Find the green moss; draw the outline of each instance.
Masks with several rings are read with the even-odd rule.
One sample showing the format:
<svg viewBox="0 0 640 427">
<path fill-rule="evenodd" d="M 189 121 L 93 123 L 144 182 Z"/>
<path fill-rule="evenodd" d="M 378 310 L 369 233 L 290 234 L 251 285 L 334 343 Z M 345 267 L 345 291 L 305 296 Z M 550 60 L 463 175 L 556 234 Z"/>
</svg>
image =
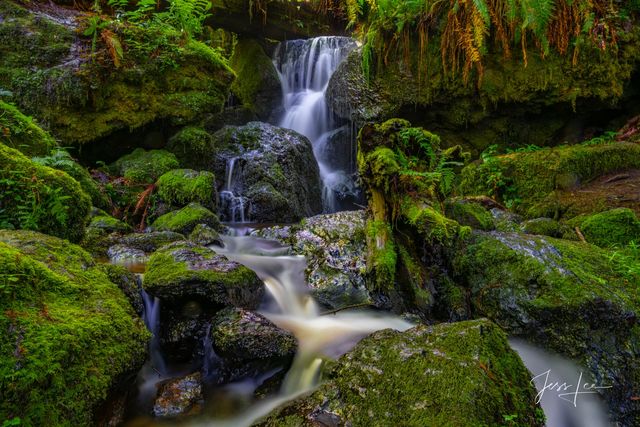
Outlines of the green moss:
<svg viewBox="0 0 640 427">
<path fill-rule="evenodd" d="M 195 203 L 192 203 L 179 210 L 171 212 L 161 216 L 155 220 L 151 226 L 152 229 L 162 231 L 171 231 L 183 234 L 189 234 L 199 224 L 204 224 L 216 229 L 220 229 L 220 223 L 217 216 L 203 206 Z"/>
<path fill-rule="evenodd" d="M 198 41 L 185 38 L 182 32 L 150 20 L 147 25 L 134 25 L 118 20 L 112 20 L 102 32 L 109 31 L 109 37 L 98 37 L 96 49 L 89 61 L 80 56 L 79 51 L 92 52 L 92 37 L 78 36 L 77 27 L 69 28 L 54 22 L 44 14 L 33 13 L 11 2 L 3 2 L 1 11 L 5 18 L 0 33 L 0 54 L 3 58 L 3 64 L 0 68 L 0 87 L 12 91 L 22 110 L 49 124 L 51 132 L 66 144 L 80 144 L 107 136 L 118 130 L 138 128 L 161 119 L 173 125 L 183 125 L 197 121 L 206 114 L 221 110 L 226 100 L 234 75 L 223 57 L 213 49 Z M 123 56 L 116 66 L 105 41 L 109 39 L 118 41 L 123 47 Z M 88 26 L 89 14 L 74 16 L 79 27 Z M 73 47 L 74 41 L 80 45 Z"/>
<path fill-rule="evenodd" d="M 517 202 L 513 205 L 517 211 L 535 217 L 558 214 L 552 202 L 554 189 L 569 189 L 579 184 L 608 173 L 620 170 L 640 168 L 640 144 L 620 143 L 597 145 L 579 145 L 551 148 L 530 152 L 515 153 L 492 157 L 483 163 L 469 165 L 463 169 L 459 192 L 466 195 L 480 195 L 495 194 L 503 198 L 508 197 Z"/>
<path fill-rule="evenodd" d="M 619 208 L 584 217 L 580 222 L 579 227 L 587 241 L 596 245 L 603 247 L 626 246 L 631 242 L 640 243 L 640 221 L 637 217 L 634 211 L 626 208 Z"/>
<path fill-rule="evenodd" d="M 517 426 L 542 426 L 544 419 L 541 409 L 534 403 L 535 391 L 530 382 L 530 374 L 516 353 L 510 348 L 505 335 L 496 324 L 483 320 L 442 324 L 429 327 L 421 325 L 403 333 L 391 330 L 380 331 L 364 339 L 350 352 L 344 356 L 329 370 L 324 383 L 316 392 L 291 404 L 266 420 L 264 426 L 282 426 L 297 415 L 302 426 L 313 426 L 319 414 L 328 413 L 341 420 L 335 424 L 359 426 L 382 425 L 423 426 L 504 426 L 504 415 L 517 415 Z"/>
<path fill-rule="evenodd" d="M 0 100 L 0 142 L 12 148 L 18 149 L 24 154 L 28 156 L 47 155 L 56 145 L 56 141 L 47 133 L 34 123 L 32 119 L 24 115 L 15 107 Z"/>
<path fill-rule="evenodd" d="M 74 241 L 80 240 L 83 235 L 91 205 L 89 197 L 83 192 L 79 184 L 64 172 L 36 164 L 16 150 L 0 144 L 0 216 L 1 228 L 18 228 L 36 230 Z"/>
<path fill-rule="evenodd" d="M 94 263 L 89 255 L 76 246 L 59 239 L 28 231 L 0 231 L 0 238 L 0 309 L 0 328 L 6 333 L 0 334 L 0 392 L 3 397 L 0 401 L 0 420 L 20 417 L 24 426 L 56 425 L 65 426 L 88 426 L 94 424 L 93 411 L 105 399 L 110 388 L 122 375 L 133 372 L 143 363 L 145 356 L 145 344 L 148 334 L 141 320 L 135 316 L 125 296 Z"/>
<path fill-rule="evenodd" d="M 201 128 L 188 125 L 168 140 L 167 149 L 176 155 L 182 166 L 200 170 L 205 170 L 210 169 L 213 155 L 216 151 L 213 139 L 210 134 Z"/>
<path fill-rule="evenodd" d="M 143 286 L 147 292 L 162 299 L 189 298 L 199 297 L 218 305 L 231 305 L 248 308 L 256 308 L 260 302 L 262 294 L 262 283 L 255 273 L 243 266 L 233 263 L 218 255 L 211 249 L 186 242 L 176 242 L 160 249 L 151 256 L 148 263 Z"/>
<path fill-rule="evenodd" d="M 193 202 L 215 209 L 217 196 L 216 189 L 215 177 L 213 173 L 205 171 L 198 172 L 190 169 L 177 169 L 166 173 L 159 178 L 156 184 L 158 196 L 165 202 L 175 206 L 181 207 Z"/>
<path fill-rule="evenodd" d="M 460 200 L 452 199 L 454 200 L 448 200 L 445 205 L 445 212 L 448 217 L 458 222 L 459 224 L 469 226 L 473 228 L 488 231 L 495 228 L 493 218 L 490 212 L 480 204 L 472 201 Z"/>
<path fill-rule="evenodd" d="M 524 233 L 538 235 L 543 235 L 553 237 L 559 237 L 563 234 L 561 228 L 560 223 L 554 219 L 548 218 L 539 218 L 535 219 L 529 220 L 522 223 L 521 228 Z"/>
<path fill-rule="evenodd" d="M 422 236 L 432 242 L 436 243 L 447 244 L 457 237 L 463 238 L 470 234 L 471 230 L 469 226 L 461 226 L 455 221 L 447 218 L 442 213 L 431 207 L 427 206 L 421 207 L 414 203 L 408 202 L 404 202 L 402 208 L 403 216 L 409 224 L 415 228 Z"/>
<path fill-rule="evenodd" d="M 366 223 L 367 246 L 368 248 L 367 273 L 373 277 L 374 290 L 385 291 L 393 289 L 395 285 L 395 278 L 397 258 L 396 250 L 390 225 L 383 221 L 371 220 Z"/>
<path fill-rule="evenodd" d="M 266 99 L 261 95 L 261 91 L 270 89 L 281 90 L 279 77 L 277 72 L 270 57 L 266 55 L 263 49 L 257 41 L 252 39 L 240 39 L 234 49 L 234 53 L 230 61 L 230 66 L 236 72 L 237 77 L 231 87 L 232 92 L 238 97 L 244 106 L 261 116 L 268 117 L 272 111 L 270 111 L 273 100 Z"/>
<path fill-rule="evenodd" d="M 111 216 L 107 215 L 99 215 L 92 218 L 89 224 L 89 228 L 99 229 L 107 233 L 115 232 L 124 233 L 131 232 L 132 230 L 131 226 Z"/>
<path fill-rule="evenodd" d="M 164 150 L 155 150 L 147 151 L 141 148 L 137 148 L 131 153 L 120 158 L 110 168 L 117 174 L 138 183 L 153 183 L 162 175 L 170 170 L 178 168 L 179 164 L 175 155 Z"/>
</svg>

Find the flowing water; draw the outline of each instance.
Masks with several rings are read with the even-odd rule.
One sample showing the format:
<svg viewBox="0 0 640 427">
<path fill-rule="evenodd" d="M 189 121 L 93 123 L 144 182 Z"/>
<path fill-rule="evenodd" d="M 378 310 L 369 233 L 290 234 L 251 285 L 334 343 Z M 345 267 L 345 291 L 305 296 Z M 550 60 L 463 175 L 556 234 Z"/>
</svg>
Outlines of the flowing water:
<svg viewBox="0 0 640 427">
<path fill-rule="evenodd" d="M 519 339 L 510 339 L 510 345 L 519 354 L 525 365 L 533 375 L 533 380 L 540 397 L 540 403 L 546 417 L 548 427 L 612 427 L 616 425 L 609 421 L 606 404 L 596 392 L 576 395 L 568 394 L 576 391 L 576 387 L 580 384 L 579 388 L 582 392 L 589 391 L 584 385 L 593 383 L 587 370 L 581 368 L 573 362 L 559 355 L 548 352 Z M 566 383 L 567 389 L 562 385 Z"/>
<path fill-rule="evenodd" d="M 243 223 L 247 222 L 245 215 L 247 207 L 247 200 L 242 194 L 242 169 L 238 163 L 238 157 L 233 157 L 227 160 L 225 176 L 225 183 L 220 195 L 221 212 L 224 220 L 231 223 Z"/>
<path fill-rule="evenodd" d="M 325 212 L 334 212 L 340 209 L 340 199 L 358 198 L 358 190 L 352 174 L 353 168 L 340 167 L 336 164 L 335 155 L 350 156 L 350 163 L 354 163 L 353 144 L 348 151 L 341 150 L 333 143 L 336 131 L 341 127 L 329 109 L 325 97 L 325 91 L 331 77 L 340 63 L 357 44 L 353 39 L 345 37 L 320 37 L 306 40 L 294 40 L 279 44 L 274 55 L 274 63 L 279 74 L 283 90 L 284 114 L 279 126 L 292 129 L 306 136 L 312 143 L 314 155 L 317 160 L 323 185 L 323 202 Z"/>
</svg>

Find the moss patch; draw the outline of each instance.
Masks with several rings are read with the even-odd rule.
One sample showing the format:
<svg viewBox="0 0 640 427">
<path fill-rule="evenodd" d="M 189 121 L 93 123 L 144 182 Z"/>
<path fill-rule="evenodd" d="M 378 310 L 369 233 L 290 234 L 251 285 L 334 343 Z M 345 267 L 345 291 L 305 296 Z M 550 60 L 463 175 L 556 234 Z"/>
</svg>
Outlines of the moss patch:
<svg viewBox="0 0 640 427">
<path fill-rule="evenodd" d="M 131 307 L 123 294 L 94 263 L 89 255 L 78 247 L 59 239 L 28 231 L 0 231 L 0 238 L 0 306 L 0 328 L 5 332 L 0 335 L 0 392 L 3 397 L 0 402 L 0 419 L 22 418 L 22 425 L 69 425 L 86 426 L 93 425 L 93 410 L 105 399 L 110 388 L 121 375 L 134 372 L 145 359 L 145 344 L 148 334 L 141 320 L 135 316 Z"/>
<path fill-rule="evenodd" d="M 193 202 L 215 209 L 217 196 L 215 178 L 214 173 L 203 171 L 199 172 L 189 169 L 177 169 L 166 173 L 159 178 L 156 184 L 158 196 L 165 202 L 175 206 L 181 207 Z"/>
<path fill-rule="evenodd" d="M 631 242 L 640 243 L 640 221 L 632 210 L 625 208 L 620 208 L 580 218 L 576 218 L 579 222 L 579 227 L 587 241 L 602 247 L 626 246 Z"/>
<path fill-rule="evenodd" d="M 188 235 L 198 224 L 204 224 L 216 229 L 220 229 L 220 223 L 217 216 L 203 206 L 195 203 L 192 203 L 179 210 L 173 211 L 161 216 L 155 220 L 151 226 L 152 230 L 163 231 L 170 231 Z"/>
<path fill-rule="evenodd" d="M 211 168 L 213 158 L 216 152 L 216 148 L 213 138 L 208 132 L 201 128 L 193 126 L 187 126 L 174 135 L 168 142 L 167 149 L 176 155 L 182 166 L 200 170 L 207 170 Z"/>
<path fill-rule="evenodd" d="M 170 170 L 178 168 L 179 164 L 175 155 L 164 150 L 153 150 L 147 151 L 139 147 L 131 153 L 120 158 L 110 168 L 117 174 L 138 183 L 153 183 L 162 175 Z"/>
<path fill-rule="evenodd" d="M 19 150 L 24 154 L 28 156 L 47 155 L 56 145 L 55 140 L 47 133 L 34 123 L 32 119 L 24 115 L 15 107 L 0 100 L 0 142 L 8 146 Z"/>
</svg>

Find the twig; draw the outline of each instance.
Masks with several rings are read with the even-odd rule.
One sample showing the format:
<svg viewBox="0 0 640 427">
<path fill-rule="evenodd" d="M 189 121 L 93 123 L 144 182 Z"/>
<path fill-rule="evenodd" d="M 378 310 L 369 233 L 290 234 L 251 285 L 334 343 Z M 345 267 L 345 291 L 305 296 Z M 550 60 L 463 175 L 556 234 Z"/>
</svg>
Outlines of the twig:
<svg viewBox="0 0 640 427">
<path fill-rule="evenodd" d="M 371 303 L 359 303 L 361 304 L 356 304 L 342 307 L 337 309 L 332 310 L 321 313 L 320 315 L 324 316 L 325 315 L 335 314 L 338 312 L 349 309 L 356 308 L 364 307 L 368 307 L 375 306 Z"/>
<path fill-rule="evenodd" d="M 584 236 L 580 230 L 579 227 L 576 226 L 575 229 L 575 231 L 578 237 L 582 242 L 587 243 L 587 242 Z"/>
</svg>

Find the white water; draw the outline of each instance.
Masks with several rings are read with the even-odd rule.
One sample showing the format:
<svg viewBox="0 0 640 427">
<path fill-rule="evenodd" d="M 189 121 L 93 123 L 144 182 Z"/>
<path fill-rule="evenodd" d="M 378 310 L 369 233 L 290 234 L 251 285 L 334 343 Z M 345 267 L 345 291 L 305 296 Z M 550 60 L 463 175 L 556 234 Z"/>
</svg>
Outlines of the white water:
<svg viewBox="0 0 640 427">
<path fill-rule="evenodd" d="M 209 426 L 232 426 L 237 427 L 248 426 L 281 405 L 315 387 L 318 383 L 323 360 L 327 358 L 339 356 L 351 348 L 363 337 L 378 330 L 390 328 L 401 330 L 411 328 L 411 324 L 397 317 L 361 311 L 353 312 L 344 311 L 329 315 L 321 315 L 317 304 L 309 294 L 305 281 L 304 271 L 306 264 L 305 257 L 285 255 L 288 249 L 272 241 L 248 236 L 242 237 L 231 237 L 223 236 L 224 248 L 212 247 L 217 252 L 252 269 L 264 282 L 275 304 L 262 313 L 278 326 L 293 333 L 298 341 L 298 350 L 291 368 L 287 374 L 280 392 L 276 397 L 265 400 L 249 408 L 243 415 L 220 422 L 210 421 L 196 425 Z"/>
<path fill-rule="evenodd" d="M 292 129 L 308 137 L 313 146 L 313 151 L 318 164 L 323 185 L 323 203 L 325 212 L 334 212 L 338 210 L 338 194 L 356 195 L 357 188 L 349 171 L 341 170 L 330 162 L 330 152 L 329 139 L 338 127 L 326 103 L 325 92 L 330 79 L 340 63 L 356 45 L 353 39 L 345 37 L 319 37 L 314 39 L 288 41 L 278 45 L 274 57 L 274 64 L 279 74 L 283 90 L 284 115 L 279 124 L 282 127 Z"/>
<path fill-rule="evenodd" d="M 221 209 L 226 221 L 233 223 L 245 223 L 246 199 L 242 194 L 242 168 L 236 167 L 237 157 L 233 157 L 227 160 L 225 183 L 224 187 L 220 193 Z"/>
<path fill-rule="evenodd" d="M 575 391 L 579 381 L 581 385 L 580 390 L 585 392 L 584 383 L 594 384 L 587 370 L 581 368 L 571 361 L 556 354 L 550 353 L 519 339 L 509 339 L 512 348 L 519 354 L 525 365 L 536 379 L 532 380 L 539 394 L 544 387 L 546 381 L 547 386 L 553 383 L 572 385 L 566 390 L 558 391 L 558 388 L 548 388 L 541 395 L 540 404 L 545 414 L 547 427 L 611 427 L 615 425 L 609 421 L 605 404 L 598 394 L 579 394 L 574 400 L 574 396 L 558 396 L 563 393 L 570 393 Z M 548 377 L 543 374 L 549 370 Z"/>
</svg>

